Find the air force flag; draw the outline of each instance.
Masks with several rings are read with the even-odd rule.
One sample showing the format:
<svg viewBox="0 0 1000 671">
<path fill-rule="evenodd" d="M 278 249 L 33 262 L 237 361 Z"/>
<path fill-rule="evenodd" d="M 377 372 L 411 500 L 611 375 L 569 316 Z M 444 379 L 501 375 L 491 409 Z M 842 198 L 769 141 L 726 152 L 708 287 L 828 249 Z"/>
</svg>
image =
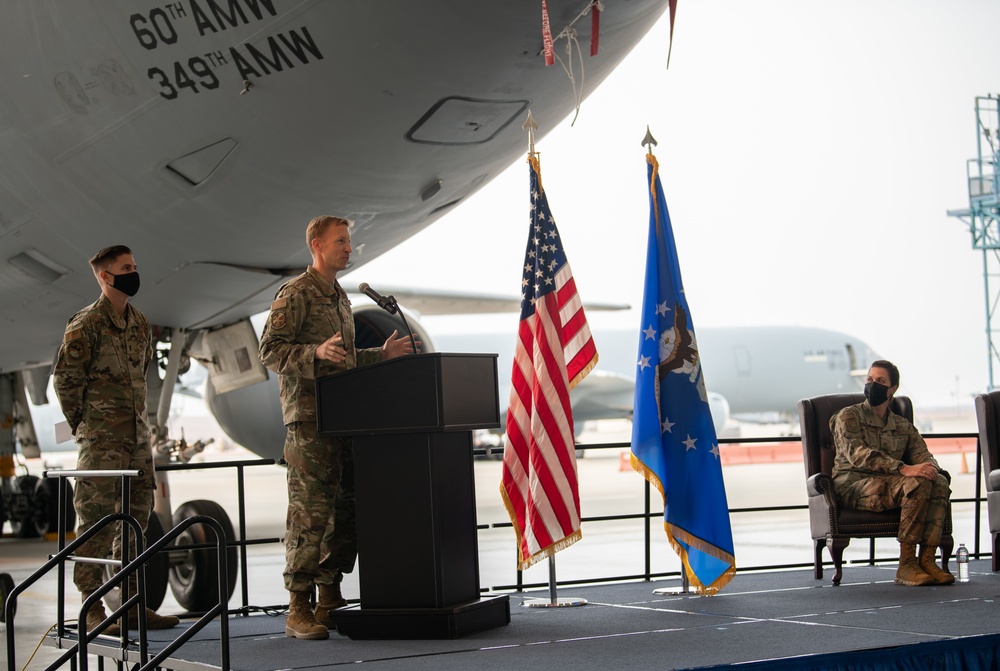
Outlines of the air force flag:
<svg viewBox="0 0 1000 671">
<path fill-rule="evenodd" d="M 633 468 L 660 490 L 664 501 L 664 528 L 671 544 L 680 557 L 690 584 L 703 594 L 712 595 L 726 585 L 735 574 L 734 549 L 717 439 L 708 403 L 694 329 L 684 292 L 675 244 L 655 157 L 647 155 L 650 196 L 649 236 L 636 373 L 631 461 Z"/>
</svg>

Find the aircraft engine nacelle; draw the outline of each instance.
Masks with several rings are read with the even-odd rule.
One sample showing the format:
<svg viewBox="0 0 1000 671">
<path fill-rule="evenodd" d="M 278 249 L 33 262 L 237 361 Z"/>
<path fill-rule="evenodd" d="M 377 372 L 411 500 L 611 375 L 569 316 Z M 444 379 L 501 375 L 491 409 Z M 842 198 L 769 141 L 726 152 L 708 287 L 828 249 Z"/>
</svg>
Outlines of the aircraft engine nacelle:
<svg viewBox="0 0 1000 671">
<path fill-rule="evenodd" d="M 720 394 L 712 392 L 708 392 L 708 401 L 713 420 L 713 422 L 717 436 L 721 436 L 724 429 L 730 417 L 730 407 L 728 402 L 724 396 Z"/>
<path fill-rule="evenodd" d="M 220 394 L 216 392 L 210 379 L 206 382 L 205 391 L 206 404 L 223 430 L 233 441 L 263 458 L 279 460 L 282 455 L 286 432 L 283 422 L 280 404 L 278 376 L 270 372 L 266 381 Z M 355 343 L 358 348 L 380 347 L 394 330 L 398 330 L 400 337 L 406 337 L 407 331 L 399 315 L 392 315 L 374 305 L 360 305 L 353 308 L 355 327 Z M 406 320 L 420 344 L 420 352 L 434 352 L 432 341 L 423 327 L 412 314 L 407 313 Z M 254 318 L 253 323 L 259 339 L 263 321 Z"/>
</svg>

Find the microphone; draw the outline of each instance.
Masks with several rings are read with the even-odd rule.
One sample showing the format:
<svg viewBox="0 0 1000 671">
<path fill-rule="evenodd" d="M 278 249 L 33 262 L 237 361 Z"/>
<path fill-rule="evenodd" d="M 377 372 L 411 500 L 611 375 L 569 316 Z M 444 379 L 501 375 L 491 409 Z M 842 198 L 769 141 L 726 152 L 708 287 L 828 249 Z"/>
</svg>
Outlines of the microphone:
<svg viewBox="0 0 1000 671">
<path fill-rule="evenodd" d="M 370 287 L 368 283 L 361 283 L 358 288 L 359 291 L 367 296 L 377 304 L 381 308 L 392 314 L 398 313 L 398 306 L 395 299 L 392 296 L 384 297 Z"/>
<path fill-rule="evenodd" d="M 361 283 L 358 288 L 359 291 L 370 298 L 381 308 L 393 315 L 398 313 L 409 336 L 414 353 L 418 352 L 414 336 L 406 320 L 405 314 L 399 310 L 397 300 L 391 295 L 384 297 L 370 287 L 369 283 Z"/>
</svg>

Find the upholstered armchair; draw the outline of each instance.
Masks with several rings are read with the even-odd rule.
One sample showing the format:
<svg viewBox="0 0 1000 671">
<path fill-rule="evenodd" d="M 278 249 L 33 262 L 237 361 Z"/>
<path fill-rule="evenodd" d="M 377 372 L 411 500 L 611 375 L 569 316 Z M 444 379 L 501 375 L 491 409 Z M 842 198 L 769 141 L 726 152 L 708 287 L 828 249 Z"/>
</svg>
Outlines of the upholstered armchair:
<svg viewBox="0 0 1000 671">
<path fill-rule="evenodd" d="M 986 483 L 989 526 L 992 539 L 992 571 L 1000 571 L 1000 390 L 976 396 L 975 403 L 979 433 L 979 440 Z"/>
<path fill-rule="evenodd" d="M 836 568 L 832 583 L 839 584 L 842 576 L 843 553 L 852 538 L 897 537 L 900 517 L 900 509 L 879 512 L 842 508 L 834 490 L 831 474 L 835 453 L 833 437 L 829 424 L 832 417 L 843 408 L 862 402 L 865 396 L 860 393 L 848 394 L 835 394 L 800 400 L 798 407 L 799 412 L 811 531 L 814 544 L 814 578 L 823 578 L 822 551 L 825 544 Z M 949 507 L 940 546 L 945 571 L 954 543 L 952 532 L 951 511 Z M 913 408 L 909 397 L 896 396 L 891 401 L 890 410 L 912 422 Z"/>
</svg>

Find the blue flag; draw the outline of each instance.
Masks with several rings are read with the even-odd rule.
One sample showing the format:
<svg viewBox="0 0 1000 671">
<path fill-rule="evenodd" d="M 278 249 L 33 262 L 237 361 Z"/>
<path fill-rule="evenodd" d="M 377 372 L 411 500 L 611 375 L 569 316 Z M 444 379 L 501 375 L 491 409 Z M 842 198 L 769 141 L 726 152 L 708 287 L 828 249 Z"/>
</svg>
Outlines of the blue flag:
<svg viewBox="0 0 1000 671">
<path fill-rule="evenodd" d="M 715 594 L 735 576 L 734 547 L 716 433 L 710 411 L 694 329 L 683 288 L 677 252 L 655 157 L 647 155 L 650 196 L 649 235 L 635 389 L 631 462 L 634 469 L 660 490 L 664 501 L 664 525 L 669 541 L 680 557 L 690 584 L 702 594 Z"/>
</svg>

